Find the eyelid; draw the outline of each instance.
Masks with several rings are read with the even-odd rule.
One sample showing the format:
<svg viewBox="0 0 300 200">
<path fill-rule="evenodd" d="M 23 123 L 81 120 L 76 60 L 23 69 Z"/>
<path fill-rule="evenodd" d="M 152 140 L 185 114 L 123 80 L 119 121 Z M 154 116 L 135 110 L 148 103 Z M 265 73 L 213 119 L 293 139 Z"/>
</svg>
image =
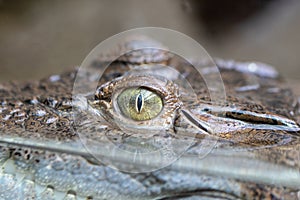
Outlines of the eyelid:
<svg viewBox="0 0 300 200">
<path fill-rule="evenodd" d="M 182 103 L 180 99 L 179 90 L 178 86 L 171 81 L 168 80 L 163 77 L 148 75 L 144 75 L 134 75 L 122 76 L 111 81 L 97 88 L 95 95 L 95 100 L 98 100 L 100 102 L 105 102 L 107 106 L 101 108 L 100 105 L 101 112 L 105 119 L 110 123 L 120 128 L 125 131 L 131 132 L 135 132 L 138 130 L 142 132 L 153 133 L 157 133 L 163 130 L 169 129 L 172 125 L 173 120 L 175 119 L 176 113 L 175 111 L 181 107 Z M 158 117 L 156 117 L 151 120 L 140 121 L 130 120 L 122 114 L 117 103 L 117 99 L 120 94 L 125 90 L 132 87 L 139 88 L 144 88 L 150 91 L 154 92 L 160 97 L 163 102 L 163 108 L 160 113 Z"/>
</svg>

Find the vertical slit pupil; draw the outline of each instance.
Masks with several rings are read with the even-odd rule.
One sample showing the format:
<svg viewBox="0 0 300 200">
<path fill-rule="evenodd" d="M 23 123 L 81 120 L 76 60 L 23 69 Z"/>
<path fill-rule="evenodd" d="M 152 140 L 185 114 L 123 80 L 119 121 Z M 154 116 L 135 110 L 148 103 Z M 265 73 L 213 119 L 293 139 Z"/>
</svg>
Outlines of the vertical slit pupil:
<svg viewBox="0 0 300 200">
<path fill-rule="evenodd" d="M 143 104 L 143 97 L 140 93 L 137 98 L 137 108 L 138 112 L 142 112 L 141 111 Z"/>
</svg>

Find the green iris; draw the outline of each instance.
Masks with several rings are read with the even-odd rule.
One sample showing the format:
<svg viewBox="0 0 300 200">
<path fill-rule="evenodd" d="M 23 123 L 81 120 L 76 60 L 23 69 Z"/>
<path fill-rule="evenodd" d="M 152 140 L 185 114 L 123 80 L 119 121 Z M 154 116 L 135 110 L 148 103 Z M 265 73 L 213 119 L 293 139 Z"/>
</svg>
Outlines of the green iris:
<svg viewBox="0 0 300 200">
<path fill-rule="evenodd" d="M 155 93 L 151 91 L 144 88 L 130 88 L 123 91 L 122 92 L 117 98 L 117 103 L 119 108 L 123 115 L 134 120 L 139 121 L 149 120 L 152 119 L 158 115 L 161 111 L 163 107 L 163 102 L 161 98 Z"/>
</svg>

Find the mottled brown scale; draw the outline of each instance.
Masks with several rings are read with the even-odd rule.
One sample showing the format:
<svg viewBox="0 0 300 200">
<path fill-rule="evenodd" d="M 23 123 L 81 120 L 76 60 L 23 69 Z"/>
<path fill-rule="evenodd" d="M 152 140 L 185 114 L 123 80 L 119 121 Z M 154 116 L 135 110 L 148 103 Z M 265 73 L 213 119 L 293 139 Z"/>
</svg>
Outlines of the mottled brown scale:
<svg viewBox="0 0 300 200">
<path fill-rule="evenodd" d="M 179 94 L 177 97 L 177 86 L 170 81 L 166 86 L 166 92 L 157 91 L 161 96 L 170 95 L 164 99 L 166 111 L 156 122 L 170 116 L 168 130 L 175 136 L 182 131 L 187 134 L 196 133 L 195 145 L 187 151 L 187 155 L 193 155 L 190 162 L 197 158 L 197 150 L 202 148 L 201 142 L 206 136 L 212 140 L 216 138 L 219 140 L 214 150 L 225 151 L 229 149 L 240 149 L 249 154 L 249 159 L 255 159 L 259 162 L 265 162 L 290 168 L 300 169 L 299 159 L 300 135 L 297 120 L 299 120 L 299 104 L 292 91 L 284 86 L 282 80 L 268 67 L 265 72 L 259 64 L 260 71 L 247 71 L 247 64 L 230 61 L 216 61 L 223 80 L 226 93 L 226 101 L 221 105 L 215 105 L 210 100 L 209 92 L 203 77 L 199 77 L 196 69 L 188 62 L 180 57 L 158 48 L 165 48 L 156 42 L 143 37 L 129 39 L 104 55 L 99 56 L 91 68 L 95 70 L 109 62 L 113 62 L 107 70 L 97 84 L 98 88 L 91 88 L 91 82 L 86 82 L 80 87 L 97 90 L 88 99 L 92 107 L 98 109 L 102 116 L 93 121 L 83 112 L 79 114 L 79 121 L 74 122 L 72 106 L 72 92 L 76 71 L 72 70 L 63 74 L 51 76 L 40 81 L 12 82 L 0 84 L 0 130 L 2 140 L 9 137 L 22 138 L 31 142 L 34 148 L 35 141 L 50 142 L 76 142 L 81 141 L 75 130 L 81 131 L 95 141 L 105 137 L 111 138 L 115 143 L 121 145 L 129 136 L 115 124 L 105 109 L 112 108 L 112 96 L 116 87 L 126 86 L 126 79 L 122 76 L 132 77 L 125 73 L 129 70 L 143 70 L 150 66 L 158 64 L 173 67 L 185 76 L 195 91 L 198 101 L 186 99 L 181 104 Z M 1 143 L 0 152 L 4 159 L 11 159 L 21 166 L 25 165 L 33 175 L 38 175 L 35 166 L 45 170 L 55 168 L 59 171 L 64 170 L 68 163 L 75 162 L 68 170 L 73 174 L 82 173 L 84 177 L 90 177 L 99 169 L 105 168 L 105 177 L 93 185 L 88 185 L 89 181 L 68 190 L 56 185 L 50 186 L 56 189 L 60 189 L 67 193 L 87 184 L 86 190 L 95 188 L 95 193 L 101 191 L 97 185 L 110 178 L 114 181 L 106 183 L 114 185 L 116 194 L 122 194 L 131 188 L 135 182 L 141 187 L 133 190 L 130 194 L 140 199 L 142 195 L 138 192 L 144 190 L 143 194 L 150 198 L 174 198 L 184 194 L 193 197 L 206 190 L 220 192 L 215 194 L 228 194 L 230 198 L 237 197 L 243 199 L 295 199 L 300 188 L 251 182 L 242 177 L 234 178 L 211 174 L 195 174 L 190 170 L 174 171 L 173 166 L 153 172 L 138 174 L 130 174 L 111 169 L 82 155 L 74 153 L 51 150 L 51 145 L 46 145 L 47 149 L 39 149 L 11 146 Z M 209 128 L 216 128 L 215 132 L 203 129 L 197 122 L 208 124 Z M 93 194 L 75 191 L 76 194 L 91 198 Z M 144 86 L 153 84 L 150 77 L 143 82 Z M 191 114 L 188 118 L 182 116 L 182 109 Z M 135 50 L 149 45 L 158 49 L 145 49 Z M 94 71 L 86 71 L 86 76 L 92 77 Z M 123 181 L 119 178 L 112 179 L 118 175 L 126 177 Z M 218 188 L 214 188 L 219 182 L 224 183 Z M 109 102 L 104 106 L 98 101 Z M 202 182 L 197 182 L 193 177 L 197 177 Z M 231 190 L 224 187 L 231 184 Z M 205 76 L 215 76 L 208 72 Z M 200 186 L 208 181 L 209 185 Z M 131 181 L 129 186 L 124 183 Z M 123 56 L 126 51 L 131 51 Z M 116 61 L 111 59 L 117 57 Z"/>
</svg>

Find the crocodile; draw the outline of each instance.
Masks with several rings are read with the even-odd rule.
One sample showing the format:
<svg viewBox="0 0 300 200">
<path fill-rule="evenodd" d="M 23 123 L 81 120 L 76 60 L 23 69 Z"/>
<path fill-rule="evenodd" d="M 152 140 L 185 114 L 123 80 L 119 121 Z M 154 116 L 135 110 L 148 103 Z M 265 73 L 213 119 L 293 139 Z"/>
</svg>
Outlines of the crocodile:
<svg viewBox="0 0 300 200">
<path fill-rule="evenodd" d="M 74 83 L 80 75 L 76 69 L 35 81 L 0 83 L 0 199 L 298 199 L 300 195 L 300 152 L 299 103 L 297 98 L 284 82 L 273 67 L 259 62 L 244 62 L 216 59 L 213 67 L 206 65 L 201 74 L 207 77 L 214 77 L 216 69 L 220 73 L 226 94 L 226 101 L 211 101 L 211 92 L 204 79 L 193 66 L 198 60 L 187 61 L 181 57 L 160 49 L 140 49 L 123 55 L 112 61 L 111 54 L 99 56 L 92 64 L 91 71 L 81 71 L 84 77 L 79 88 L 88 89 L 94 93 L 83 94 L 78 100 L 74 96 Z M 133 37 L 116 48 L 133 49 L 153 41 Z M 100 80 L 94 76 L 98 69 L 108 63 L 109 64 Z M 168 70 L 171 66 L 178 73 Z M 133 160 L 129 155 L 135 155 Z M 184 79 L 190 84 L 185 84 Z"/>
</svg>

